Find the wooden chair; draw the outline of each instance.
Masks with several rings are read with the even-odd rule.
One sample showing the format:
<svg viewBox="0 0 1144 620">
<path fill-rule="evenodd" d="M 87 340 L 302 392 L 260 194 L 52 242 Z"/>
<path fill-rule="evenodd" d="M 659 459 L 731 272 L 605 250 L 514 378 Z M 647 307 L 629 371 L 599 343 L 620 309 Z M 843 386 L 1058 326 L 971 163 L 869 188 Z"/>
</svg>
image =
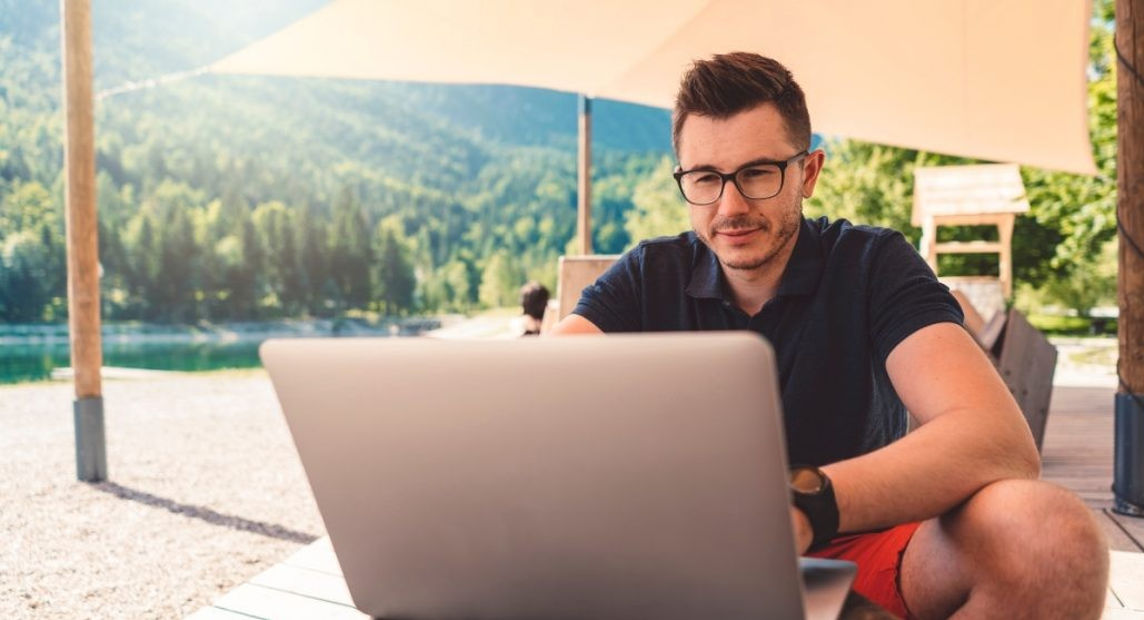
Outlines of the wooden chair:
<svg viewBox="0 0 1144 620">
<path fill-rule="evenodd" d="M 1005 299 L 1012 295 L 1011 241 L 1016 215 L 1030 211 L 1018 166 L 1014 164 L 983 164 L 967 166 L 916 167 L 915 171 L 915 191 L 912 224 L 923 228 L 920 252 L 935 273 L 939 272 L 938 258 L 939 254 L 973 254 L 980 253 L 997 254 L 999 262 L 999 280 Z M 938 228 L 944 226 L 995 226 L 998 231 L 999 241 L 978 240 L 938 242 Z"/>
<path fill-rule="evenodd" d="M 594 283 L 620 256 L 616 255 L 580 255 L 578 256 L 563 256 L 559 259 L 557 292 L 554 300 L 550 302 L 542 324 L 542 334 L 572 312 L 578 302 L 584 288 Z"/>
<path fill-rule="evenodd" d="M 970 333 L 976 340 L 978 335 L 983 329 L 986 323 L 984 319 L 966 295 L 961 291 L 953 288 L 950 292 L 958 303 L 963 313 L 964 317 L 965 326 Z"/>
<path fill-rule="evenodd" d="M 958 302 L 965 317 L 965 326 L 970 334 L 984 351 L 995 357 L 994 349 L 1000 350 L 997 344 L 1003 331 L 1006 320 L 1007 313 L 1003 311 L 994 312 L 988 320 L 984 319 L 968 296 L 961 291 L 953 288 L 950 292 Z"/>
<path fill-rule="evenodd" d="M 1058 353 L 1056 349 L 1041 332 L 1031 325 L 1021 312 L 1011 308 L 1005 321 L 996 360 L 998 370 L 1017 402 L 1032 432 L 1038 451 L 1041 451 L 1048 412 L 1051 400 L 1053 380 Z"/>
<path fill-rule="evenodd" d="M 1021 312 L 1015 309 L 995 313 L 991 319 L 985 322 L 965 295 L 955 290 L 953 294 L 961 306 L 966 318 L 966 328 L 993 362 L 1005 384 L 1013 395 L 1033 435 L 1038 451 L 1042 448 L 1043 440 L 1052 393 L 1052 384 L 1058 352 L 1042 333 L 1031 325 Z"/>
</svg>

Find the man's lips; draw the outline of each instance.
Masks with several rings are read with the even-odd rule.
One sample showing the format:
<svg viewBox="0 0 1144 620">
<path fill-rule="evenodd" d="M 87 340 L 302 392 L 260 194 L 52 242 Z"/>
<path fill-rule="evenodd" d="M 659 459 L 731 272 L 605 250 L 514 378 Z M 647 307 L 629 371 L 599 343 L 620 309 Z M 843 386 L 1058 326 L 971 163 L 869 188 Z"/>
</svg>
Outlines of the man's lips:
<svg viewBox="0 0 1144 620">
<path fill-rule="evenodd" d="M 761 228 L 751 228 L 747 229 L 719 230 L 715 234 L 735 239 L 733 238 L 743 238 L 761 230 Z"/>
</svg>

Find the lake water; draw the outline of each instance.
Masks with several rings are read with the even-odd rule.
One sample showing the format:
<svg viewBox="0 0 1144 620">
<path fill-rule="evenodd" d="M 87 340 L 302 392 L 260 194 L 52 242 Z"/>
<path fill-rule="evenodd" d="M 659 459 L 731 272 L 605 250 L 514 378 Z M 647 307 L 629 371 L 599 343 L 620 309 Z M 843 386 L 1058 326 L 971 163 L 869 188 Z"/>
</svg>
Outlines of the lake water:
<svg viewBox="0 0 1144 620">
<path fill-rule="evenodd" d="M 195 371 L 261 367 L 258 355 L 259 341 L 219 342 L 105 342 L 103 346 L 104 366 L 110 366 L 162 370 Z M 70 367 L 70 353 L 67 343 L 54 344 L 14 345 L 0 345 L 0 384 L 49 379 L 53 369 Z"/>
<path fill-rule="evenodd" d="M 405 337 L 416 336 L 442 326 L 443 317 L 423 316 L 396 320 L 372 321 L 356 318 L 275 321 L 255 323 L 234 323 L 205 327 L 150 325 L 103 325 L 103 366 L 154 370 L 199 371 L 261 367 L 257 349 L 264 339 L 298 337 L 316 338 L 331 337 Z M 52 370 L 71 367 L 66 325 L 0 325 L 0 384 L 51 379 Z"/>
</svg>

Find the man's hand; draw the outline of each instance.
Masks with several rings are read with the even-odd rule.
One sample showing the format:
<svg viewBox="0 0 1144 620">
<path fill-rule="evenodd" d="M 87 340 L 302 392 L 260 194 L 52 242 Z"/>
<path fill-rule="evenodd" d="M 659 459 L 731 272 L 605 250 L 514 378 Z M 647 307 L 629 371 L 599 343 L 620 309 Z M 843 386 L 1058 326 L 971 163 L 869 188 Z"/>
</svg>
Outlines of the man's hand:
<svg viewBox="0 0 1144 620">
<path fill-rule="evenodd" d="M 790 511 L 793 528 L 795 536 L 796 546 L 799 555 L 805 554 L 808 550 L 813 540 L 813 530 L 808 518 L 802 511 L 791 505 Z"/>
<path fill-rule="evenodd" d="M 570 314 L 563 319 L 553 328 L 542 333 L 543 336 L 567 335 L 578 334 L 598 334 L 603 333 L 601 329 L 584 317 L 574 314 Z"/>
</svg>

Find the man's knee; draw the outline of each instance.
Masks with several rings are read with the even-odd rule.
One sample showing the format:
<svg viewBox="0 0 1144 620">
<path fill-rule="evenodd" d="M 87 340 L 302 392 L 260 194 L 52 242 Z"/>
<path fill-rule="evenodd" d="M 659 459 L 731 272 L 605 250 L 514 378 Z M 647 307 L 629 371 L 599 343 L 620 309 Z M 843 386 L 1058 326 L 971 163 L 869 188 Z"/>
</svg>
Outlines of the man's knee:
<svg viewBox="0 0 1144 620">
<path fill-rule="evenodd" d="M 1008 542 L 1018 543 L 1027 548 L 1033 547 L 1073 545 L 1102 549 L 1107 545 L 1103 535 L 1091 512 L 1080 499 L 1062 487 L 1041 481 L 1021 480 L 1004 480 L 987 485 L 970 498 L 965 504 L 945 518 L 959 534 L 986 542 L 1007 546 Z"/>
<path fill-rule="evenodd" d="M 1107 541 L 1089 509 L 1072 493 L 1058 486 L 1039 481 L 1007 480 L 990 484 L 979 491 L 959 509 L 942 518 L 943 524 L 964 557 L 968 559 L 974 573 L 985 573 L 994 584 L 1013 589 L 1014 595 L 1023 591 L 1065 587 L 1078 588 L 1098 602 L 1102 601 L 1107 581 L 1108 565 Z"/>
</svg>

